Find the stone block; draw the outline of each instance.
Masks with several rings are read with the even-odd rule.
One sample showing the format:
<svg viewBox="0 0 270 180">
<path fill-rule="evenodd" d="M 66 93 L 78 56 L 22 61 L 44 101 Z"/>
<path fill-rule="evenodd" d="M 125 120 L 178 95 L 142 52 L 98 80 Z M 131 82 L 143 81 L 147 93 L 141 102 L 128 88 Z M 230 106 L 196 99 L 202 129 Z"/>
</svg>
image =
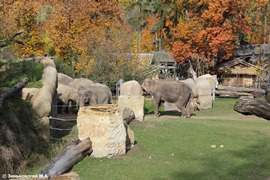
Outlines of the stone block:
<svg viewBox="0 0 270 180">
<path fill-rule="evenodd" d="M 123 122 L 122 115 L 118 110 L 117 105 L 113 104 L 107 104 L 103 105 L 85 106 L 80 107 L 78 114 L 77 121 L 78 136 L 80 140 L 82 140 L 88 137 L 91 139 L 93 152 L 92 152 L 91 156 L 96 157 L 109 157 L 117 155 L 121 155 L 126 153 L 126 129 Z"/>
<path fill-rule="evenodd" d="M 212 108 L 213 101 L 211 100 L 213 100 L 211 95 L 206 95 L 204 96 L 200 96 L 199 95 L 198 100 L 200 103 L 200 108 L 203 109 L 207 109 Z"/>
<path fill-rule="evenodd" d="M 135 119 L 141 121 L 143 121 L 144 117 L 144 96 L 126 96 L 120 95 L 118 99 L 118 106 L 120 111 L 123 112 L 123 110 L 127 107 L 133 110 L 133 111 L 135 115 Z"/>
</svg>

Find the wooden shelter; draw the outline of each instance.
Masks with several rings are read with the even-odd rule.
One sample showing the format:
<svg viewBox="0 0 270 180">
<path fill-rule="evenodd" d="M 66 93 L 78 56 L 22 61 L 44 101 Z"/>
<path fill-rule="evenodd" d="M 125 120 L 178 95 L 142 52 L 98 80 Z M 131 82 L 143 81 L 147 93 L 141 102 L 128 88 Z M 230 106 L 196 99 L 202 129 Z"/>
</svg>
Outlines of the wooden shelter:
<svg viewBox="0 0 270 180">
<path fill-rule="evenodd" d="M 222 85 L 232 86 L 241 87 L 255 88 L 258 75 L 259 75 L 261 68 L 258 67 L 250 63 L 249 63 L 242 59 L 235 59 L 230 61 L 223 64 L 218 70 L 221 74 L 219 83 Z"/>
</svg>

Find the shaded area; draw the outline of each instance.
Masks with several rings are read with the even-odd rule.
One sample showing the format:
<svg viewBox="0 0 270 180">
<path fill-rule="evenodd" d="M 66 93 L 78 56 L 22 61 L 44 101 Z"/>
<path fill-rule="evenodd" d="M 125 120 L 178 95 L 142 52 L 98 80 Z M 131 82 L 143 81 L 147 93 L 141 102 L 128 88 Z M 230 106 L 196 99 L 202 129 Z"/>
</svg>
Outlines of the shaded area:
<svg viewBox="0 0 270 180">
<path fill-rule="evenodd" d="M 77 114 L 58 114 L 58 116 L 56 117 L 52 117 L 50 120 L 50 135 L 52 140 L 59 140 L 64 137 L 70 134 L 73 128 L 77 123 L 76 118 L 77 120 Z"/>
</svg>

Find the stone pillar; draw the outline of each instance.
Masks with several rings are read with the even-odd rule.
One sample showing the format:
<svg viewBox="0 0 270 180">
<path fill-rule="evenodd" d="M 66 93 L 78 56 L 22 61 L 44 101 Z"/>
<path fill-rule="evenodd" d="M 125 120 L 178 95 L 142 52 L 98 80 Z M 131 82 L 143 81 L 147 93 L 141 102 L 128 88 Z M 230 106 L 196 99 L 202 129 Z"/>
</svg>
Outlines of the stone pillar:
<svg viewBox="0 0 270 180">
<path fill-rule="evenodd" d="M 144 117 L 144 96 L 132 96 L 120 95 L 118 100 L 118 104 L 120 111 L 122 111 L 127 107 L 133 110 L 133 111 L 135 115 L 135 119 L 141 121 L 143 121 Z"/>
<path fill-rule="evenodd" d="M 213 102 L 212 95 L 212 83 L 208 81 L 212 81 L 212 76 L 210 80 L 208 77 L 208 79 L 202 76 L 199 76 L 196 82 L 198 91 L 198 99 L 200 106 L 201 109 L 207 109 L 212 108 L 212 100 Z"/>
<path fill-rule="evenodd" d="M 116 155 L 121 155 L 126 153 L 126 129 L 125 129 L 122 117 L 122 113 L 119 112 L 117 105 L 113 104 L 108 104 L 104 105 L 100 105 L 88 106 L 80 107 L 78 114 L 77 120 L 78 136 L 80 140 L 82 140 L 88 137 L 91 139 L 93 152 L 92 152 L 91 156 L 96 157 L 110 157 Z"/>
</svg>

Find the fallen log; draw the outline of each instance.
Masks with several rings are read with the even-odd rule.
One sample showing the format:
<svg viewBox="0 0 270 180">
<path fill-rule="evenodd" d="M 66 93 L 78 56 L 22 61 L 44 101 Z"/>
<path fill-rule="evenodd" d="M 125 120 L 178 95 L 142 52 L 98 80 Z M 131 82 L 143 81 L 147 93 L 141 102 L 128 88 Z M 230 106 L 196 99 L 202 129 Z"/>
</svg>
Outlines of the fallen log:
<svg viewBox="0 0 270 180">
<path fill-rule="evenodd" d="M 27 84 L 28 80 L 29 79 L 25 78 L 21 80 L 19 81 L 21 82 L 19 82 L 14 86 L 10 88 L 4 93 L 1 95 L 0 96 L 0 111 L 3 107 L 4 101 L 8 98 L 12 96 L 12 95 L 18 91 L 22 90 L 25 86 Z"/>
<path fill-rule="evenodd" d="M 216 93 L 217 96 L 228 97 L 233 97 L 248 96 L 253 96 L 253 94 L 244 92 L 240 92 L 227 90 L 217 90 Z"/>
<path fill-rule="evenodd" d="M 237 100 L 234 106 L 234 110 L 242 114 L 247 115 L 255 115 L 259 117 L 261 117 L 267 120 L 270 120 L 270 104 L 266 102 L 258 101 L 254 99 L 249 99 L 245 98 L 247 99 L 241 99 Z"/>
<path fill-rule="evenodd" d="M 242 92 L 251 93 L 257 90 L 258 90 L 258 89 L 243 87 L 228 86 L 222 85 L 218 85 L 217 88 L 217 90 L 221 90 L 230 91 Z"/>
<path fill-rule="evenodd" d="M 74 165 L 92 153 L 92 142 L 89 137 L 81 141 L 79 139 L 75 141 L 70 145 L 68 146 L 55 157 L 41 172 L 40 174 L 47 175 L 49 178 L 57 176 L 70 171 Z"/>
<path fill-rule="evenodd" d="M 265 93 L 265 90 L 263 89 L 248 88 L 242 87 L 238 87 L 226 86 L 219 85 L 216 89 L 216 94 L 217 96 L 230 97 L 250 96 L 257 97 L 263 97 Z"/>
</svg>

